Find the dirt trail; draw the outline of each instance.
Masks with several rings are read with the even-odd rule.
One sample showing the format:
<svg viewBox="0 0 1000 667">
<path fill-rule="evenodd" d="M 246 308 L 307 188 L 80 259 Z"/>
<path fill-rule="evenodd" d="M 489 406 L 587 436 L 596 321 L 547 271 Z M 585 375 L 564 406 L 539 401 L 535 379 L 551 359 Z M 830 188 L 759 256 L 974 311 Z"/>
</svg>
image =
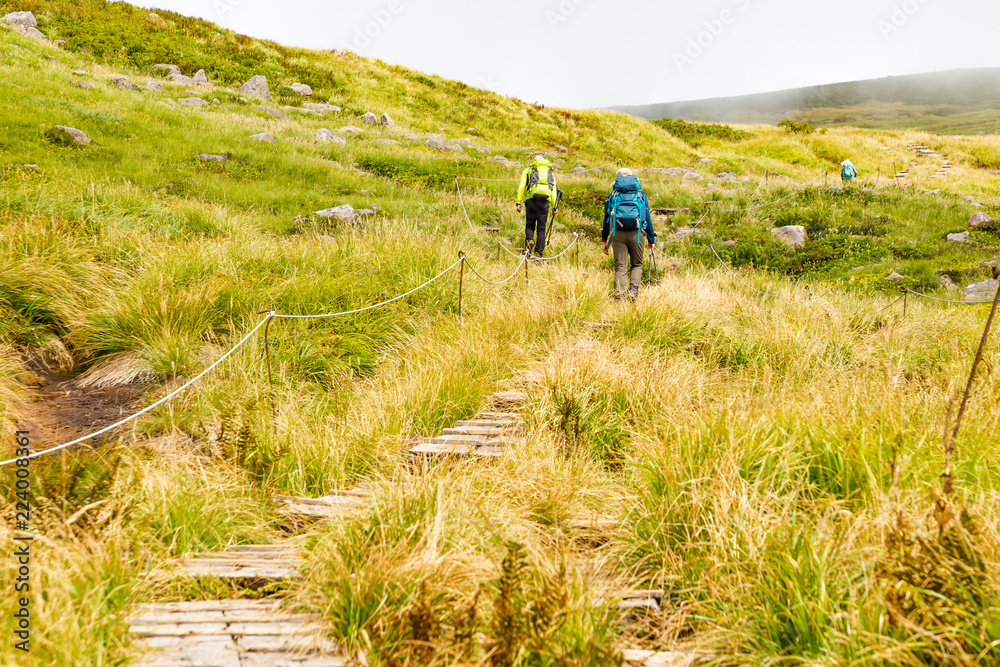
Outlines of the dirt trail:
<svg viewBox="0 0 1000 667">
<path fill-rule="evenodd" d="M 29 401 L 19 421 L 19 428 L 31 431 L 32 450 L 54 447 L 110 425 L 140 409 L 139 398 L 151 384 L 142 382 L 105 388 L 79 387 L 79 375 L 62 375 L 35 369 L 29 375 L 34 388 L 29 395 Z M 106 434 L 85 443 L 96 447 L 111 434 Z"/>
</svg>

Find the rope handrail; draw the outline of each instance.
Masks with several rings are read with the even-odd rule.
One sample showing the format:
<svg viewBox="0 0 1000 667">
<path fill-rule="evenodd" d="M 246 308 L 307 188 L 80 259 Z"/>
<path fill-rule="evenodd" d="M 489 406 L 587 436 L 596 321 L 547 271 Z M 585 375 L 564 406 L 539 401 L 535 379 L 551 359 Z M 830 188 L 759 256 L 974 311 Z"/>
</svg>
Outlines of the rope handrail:
<svg viewBox="0 0 1000 667">
<path fill-rule="evenodd" d="M 730 267 L 726 263 L 717 252 L 713 245 L 709 246 L 710 250 L 724 267 L 742 284 L 749 289 L 763 296 L 774 298 L 778 295 L 759 290 L 753 287 L 746 282 Z"/>
<path fill-rule="evenodd" d="M 975 305 L 988 304 L 992 303 L 992 300 L 982 301 L 962 301 L 945 299 L 924 294 L 915 291 L 908 288 L 903 288 L 905 292 L 927 299 L 940 302 L 962 305 Z"/>
<path fill-rule="evenodd" d="M 493 281 L 486 278 L 465 258 L 466 265 L 473 273 L 483 281 L 489 284 L 496 285 L 501 285 L 507 283 L 515 277 L 528 259 L 528 250 L 521 256 L 521 260 L 512 273 L 505 279 L 501 281 Z"/>
<path fill-rule="evenodd" d="M 0 467 L 15 463 L 21 459 L 29 459 L 64 449 L 73 445 L 81 443 L 110 431 L 134 420 L 177 396 L 213 370 L 242 346 L 262 327 L 275 315 L 272 311 L 260 322 L 240 341 L 211 365 L 186 383 L 149 406 L 118 422 L 82 437 L 52 448 L 32 453 L 24 457 L 19 457 L 0 462 Z"/>
<path fill-rule="evenodd" d="M 560 257 L 570 250 L 579 240 L 580 234 L 575 232 L 574 237 L 568 246 L 559 253 L 551 257 L 538 257 L 540 258 L 529 257 L 527 261 L 536 262 L 541 262 L 552 261 Z M 520 257 L 520 254 L 514 252 L 501 242 L 497 242 L 496 245 L 512 256 L 516 257 Z"/>
<path fill-rule="evenodd" d="M 426 287 L 451 271 L 463 261 L 461 258 L 450 266 L 429 280 L 417 287 L 405 293 L 388 300 L 375 304 L 354 310 L 314 315 L 292 315 L 272 313 L 272 316 L 277 319 L 315 319 L 330 318 L 364 312 L 382 307 L 404 298 Z"/>
</svg>

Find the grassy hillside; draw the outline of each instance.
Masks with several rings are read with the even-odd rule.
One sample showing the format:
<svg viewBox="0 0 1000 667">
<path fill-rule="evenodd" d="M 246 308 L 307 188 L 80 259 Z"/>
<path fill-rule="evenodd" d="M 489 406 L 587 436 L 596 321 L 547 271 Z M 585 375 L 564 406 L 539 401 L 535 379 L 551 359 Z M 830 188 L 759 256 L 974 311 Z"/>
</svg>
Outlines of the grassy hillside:
<svg viewBox="0 0 1000 667">
<path fill-rule="evenodd" d="M 996 134 L 1000 126 L 997 116 L 1000 105 L 1000 68 L 959 70 L 825 85 L 734 97 L 614 108 L 647 119 L 672 118 L 706 122 L 775 124 L 786 117 L 826 127 L 854 127 L 884 130 L 914 130 L 941 134 L 974 135 Z"/>
<path fill-rule="evenodd" d="M 840 129 L 801 135 L 759 125 L 726 130 L 668 129 L 617 113 L 542 108 L 354 55 L 303 51 L 241 37 L 200 21 L 114 2 L 0 2 L 0 11 L 33 10 L 46 36 L 67 41 L 64 49 L 0 28 L 0 249 L 0 402 L 6 427 L 27 426 L 38 449 L 87 433 L 95 416 L 70 418 L 66 401 L 77 396 L 88 414 L 129 414 L 196 375 L 261 321 L 263 311 L 310 314 L 358 308 L 404 293 L 455 262 L 461 250 L 489 279 L 508 275 L 518 262 L 496 251 L 497 238 L 517 247 L 524 239 L 510 181 L 463 181 L 464 215 L 454 178 L 513 179 L 520 173 L 490 158 L 552 154 L 566 198 L 550 247 L 560 250 L 585 231 L 578 269 L 570 256 L 496 288 L 466 274 L 460 322 L 455 274 L 385 308 L 327 320 L 271 322 L 272 387 L 259 335 L 187 392 L 91 448 L 33 463 L 32 654 L 0 647 L 0 664 L 126 664 L 137 656 L 124 619 L 135 602 L 274 595 L 288 608 L 320 613 L 328 636 L 371 665 L 612 665 L 626 648 L 701 651 L 722 664 L 922 665 L 996 663 L 1000 582 L 995 345 L 991 345 L 954 455 L 954 492 L 942 495 L 941 420 L 963 382 L 986 315 L 983 306 L 951 308 L 911 299 L 905 317 L 896 299 L 900 284 L 959 299 L 937 285 L 944 274 L 959 283 L 983 279 L 1000 241 L 996 231 L 976 229 L 965 245 L 945 241 L 977 210 L 998 213 L 1000 145 L 994 138 Z M 692 209 L 658 225 L 662 283 L 645 288 L 635 306 L 610 300 L 610 263 L 595 242 L 612 171 L 570 175 L 614 160 L 637 169 L 654 206 Z M 498 461 L 406 468 L 407 437 L 432 434 L 476 413 L 489 393 L 507 388 L 528 393 L 525 441 Z M 300 537 L 308 556 L 301 579 L 256 592 L 177 580 L 166 563 L 186 553 Z M 278 513 L 275 495 L 316 495 L 368 483 L 376 501 L 361 518 L 304 525 Z M 279 119 L 241 99 L 235 88 L 254 73 L 266 74 L 273 90 L 299 80 L 343 112 L 321 116 L 301 111 L 302 98 L 284 96 L 269 103 L 289 117 Z M 165 92 L 118 89 L 110 79 L 124 74 L 143 87 L 159 61 L 208 72 L 210 90 L 162 83 Z M 623 618 L 608 600 L 624 588 L 666 590 L 665 613 Z M 315 211 L 342 204 L 381 210 L 352 224 L 318 217 Z M 572 522 L 596 518 L 618 523 L 594 544 L 581 542 Z M 826 190 L 845 156 L 860 166 L 861 182 L 843 190 Z M 773 239 L 771 228 L 804 225 L 811 239 L 796 251 Z M 423 145 L 428 132 L 490 149 L 443 153 Z M 710 243 L 755 287 L 777 295 L 762 298 L 709 259 Z M 645 170 L 688 165 L 706 180 L 730 171 L 736 180 L 692 181 Z M 57 124 L 82 129 L 94 143 L 63 146 L 49 130 Z M 945 180 L 930 180 L 942 160 L 906 150 L 911 143 L 931 146 L 954 165 Z M 0 471 L 4 515 L 15 515 L 14 472 Z M 318 143 L 316 130 L 361 126 L 344 144 Z M 392 115 L 396 127 L 363 125 L 365 111 Z M 210 104 L 197 110 L 168 103 L 200 93 Z M 9 638 L 16 622 L 3 603 L 0 630 Z M 672 237 L 712 209 L 694 236 Z M 275 145 L 246 139 L 259 131 L 273 133 Z M 17 564 L 0 560 L 5 580 L 14 580 Z M 12 544 L 13 524 L 4 521 L 0 538 Z M 222 164 L 197 159 L 201 153 L 226 155 Z M 888 178 L 910 165 L 907 181 Z"/>
</svg>

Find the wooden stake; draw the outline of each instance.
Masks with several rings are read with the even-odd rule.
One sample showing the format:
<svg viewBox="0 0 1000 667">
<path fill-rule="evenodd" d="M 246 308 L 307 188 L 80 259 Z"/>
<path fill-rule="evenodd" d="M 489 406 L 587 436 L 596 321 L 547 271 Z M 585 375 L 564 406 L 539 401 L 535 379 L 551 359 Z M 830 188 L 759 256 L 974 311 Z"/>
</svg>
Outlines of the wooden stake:
<svg viewBox="0 0 1000 667">
<path fill-rule="evenodd" d="M 462 306 L 464 275 L 464 268 L 466 260 L 465 252 L 459 250 L 459 255 L 461 260 L 460 269 L 458 299 L 458 316 L 461 323 L 463 319 Z"/>
</svg>

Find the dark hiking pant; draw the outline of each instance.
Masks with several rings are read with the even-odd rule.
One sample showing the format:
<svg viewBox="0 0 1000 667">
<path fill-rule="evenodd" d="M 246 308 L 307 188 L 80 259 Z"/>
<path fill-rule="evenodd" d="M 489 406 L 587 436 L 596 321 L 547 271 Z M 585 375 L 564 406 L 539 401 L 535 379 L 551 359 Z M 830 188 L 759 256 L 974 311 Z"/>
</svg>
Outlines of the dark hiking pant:
<svg viewBox="0 0 1000 667">
<path fill-rule="evenodd" d="M 615 298 L 636 297 L 641 283 L 644 254 L 640 241 L 638 230 L 630 231 L 616 230 L 612 243 L 615 266 L 615 285 L 614 290 Z"/>
<path fill-rule="evenodd" d="M 541 255 L 544 251 L 546 240 L 546 229 L 550 208 L 550 202 L 548 198 L 542 197 L 526 199 L 524 203 L 526 215 L 526 241 L 534 241 L 537 227 L 537 239 L 534 246 L 534 251 Z"/>
</svg>

